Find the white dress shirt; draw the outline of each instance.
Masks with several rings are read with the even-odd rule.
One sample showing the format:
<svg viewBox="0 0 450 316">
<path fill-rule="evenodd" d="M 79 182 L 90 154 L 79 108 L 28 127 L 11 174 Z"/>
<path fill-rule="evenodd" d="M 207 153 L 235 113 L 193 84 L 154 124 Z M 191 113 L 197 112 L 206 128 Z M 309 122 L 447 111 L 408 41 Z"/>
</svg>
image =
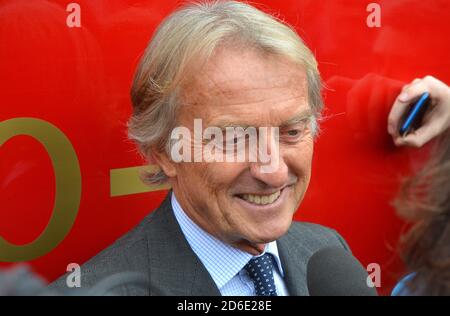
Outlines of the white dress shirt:
<svg viewBox="0 0 450 316">
<path fill-rule="evenodd" d="M 256 256 L 236 248 L 223 242 L 205 231 L 190 219 L 179 204 L 174 193 L 172 193 L 171 202 L 174 214 L 189 245 L 208 271 L 215 283 L 217 287 L 223 296 L 255 296 L 255 291 L 254 286 L 246 271 L 243 269 L 250 259 L 261 256 L 266 253 L 272 254 L 275 259 L 276 264 L 273 272 L 275 284 L 278 296 L 285 296 L 289 295 L 283 278 L 284 274 L 281 261 L 279 255 L 276 240 L 266 244 L 264 252 L 260 255 Z"/>
</svg>

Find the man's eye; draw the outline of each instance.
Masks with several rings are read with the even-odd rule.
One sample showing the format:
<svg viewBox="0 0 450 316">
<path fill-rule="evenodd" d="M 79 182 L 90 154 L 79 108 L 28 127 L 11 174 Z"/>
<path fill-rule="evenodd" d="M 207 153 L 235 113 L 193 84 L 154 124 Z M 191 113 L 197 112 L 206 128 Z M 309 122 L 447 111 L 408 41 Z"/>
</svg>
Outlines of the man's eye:
<svg viewBox="0 0 450 316">
<path fill-rule="evenodd" d="M 230 144 L 235 145 L 242 142 L 247 141 L 248 141 L 249 138 L 248 135 L 245 135 L 241 136 L 236 136 L 232 138 L 226 138 L 226 143 Z"/>
<path fill-rule="evenodd" d="M 286 130 L 282 133 L 281 138 L 284 142 L 289 143 L 294 143 L 298 142 L 301 138 L 303 133 L 303 130 L 301 129 L 288 129 L 290 130 Z"/>
</svg>

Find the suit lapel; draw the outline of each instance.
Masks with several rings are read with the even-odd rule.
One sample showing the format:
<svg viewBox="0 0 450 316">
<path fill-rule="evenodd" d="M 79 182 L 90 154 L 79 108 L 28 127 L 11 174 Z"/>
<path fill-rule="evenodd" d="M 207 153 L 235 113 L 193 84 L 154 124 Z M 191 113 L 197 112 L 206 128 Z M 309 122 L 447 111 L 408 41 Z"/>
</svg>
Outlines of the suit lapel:
<svg viewBox="0 0 450 316">
<path fill-rule="evenodd" d="M 153 287 L 150 291 L 151 295 L 210 296 L 208 295 L 221 296 L 220 292 L 206 269 L 191 248 L 185 238 L 173 213 L 170 200 L 171 193 L 170 191 L 166 198 L 159 208 L 151 215 L 151 220 L 147 234 L 148 243 L 150 275 L 149 274 L 150 282 Z"/>
<path fill-rule="evenodd" d="M 173 213 L 170 200 L 171 191 L 158 209 L 151 214 L 147 232 L 148 255 L 149 265 L 149 277 L 151 286 L 150 295 L 209 296 L 220 296 L 221 294 L 207 270 L 193 251 L 185 238 Z M 307 260 L 310 256 L 311 252 L 290 229 L 286 234 L 277 241 L 280 258 L 284 272 L 284 279 L 290 295 L 294 296 L 309 295 L 306 283 L 306 272 Z"/>
<path fill-rule="evenodd" d="M 295 239 L 290 229 L 286 234 L 277 241 L 277 245 L 279 250 L 280 259 L 284 270 L 284 279 L 290 295 L 293 296 L 300 296 L 309 295 L 306 283 L 306 261 L 310 253 L 302 244 L 298 242 L 298 238 Z"/>
</svg>

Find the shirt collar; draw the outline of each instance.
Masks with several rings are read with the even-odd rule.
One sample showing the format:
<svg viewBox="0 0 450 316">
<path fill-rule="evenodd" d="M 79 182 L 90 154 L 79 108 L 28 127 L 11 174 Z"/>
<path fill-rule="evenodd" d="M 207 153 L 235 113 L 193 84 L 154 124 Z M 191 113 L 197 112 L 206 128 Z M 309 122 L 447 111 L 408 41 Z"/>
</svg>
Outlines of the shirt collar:
<svg viewBox="0 0 450 316">
<path fill-rule="evenodd" d="M 172 191 L 171 202 L 174 214 L 187 241 L 194 252 L 196 254 L 210 274 L 218 288 L 220 289 L 234 277 L 254 256 L 248 253 L 223 242 L 205 231 L 190 219 L 179 204 L 173 192 Z M 284 273 L 282 268 L 277 246 L 276 240 L 266 244 L 263 254 L 254 257 L 258 257 L 266 253 L 272 254 L 275 259 L 280 274 L 283 278 Z"/>
</svg>

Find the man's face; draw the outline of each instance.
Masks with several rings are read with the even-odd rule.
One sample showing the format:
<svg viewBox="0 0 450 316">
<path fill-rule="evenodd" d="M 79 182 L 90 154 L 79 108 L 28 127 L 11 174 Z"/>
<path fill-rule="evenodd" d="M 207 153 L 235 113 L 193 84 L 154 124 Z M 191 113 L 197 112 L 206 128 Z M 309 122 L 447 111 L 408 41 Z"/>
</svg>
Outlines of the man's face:
<svg viewBox="0 0 450 316">
<path fill-rule="evenodd" d="M 191 162 L 171 163 L 176 173 L 171 182 L 175 195 L 186 213 L 200 226 L 211 234 L 228 243 L 251 252 L 251 248 L 277 239 L 287 232 L 294 213 L 302 199 L 309 183 L 313 148 L 313 137 L 309 121 L 312 113 L 308 101 L 306 76 L 304 70 L 299 66 L 282 57 L 264 55 L 248 50 L 242 51 L 223 48 L 217 50 L 203 70 L 195 76 L 194 82 L 184 89 L 183 102 L 178 113 L 178 126 L 187 126 L 193 135 L 194 119 L 202 119 L 203 129 L 209 126 L 235 126 L 270 127 L 279 127 L 279 147 L 270 146 L 266 149 L 279 160 L 277 167 L 271 172 L 265 173 L 261 171 L 261 162 Z M 273 134 L 267 136 L 272 138 Z"/>
</svg>

